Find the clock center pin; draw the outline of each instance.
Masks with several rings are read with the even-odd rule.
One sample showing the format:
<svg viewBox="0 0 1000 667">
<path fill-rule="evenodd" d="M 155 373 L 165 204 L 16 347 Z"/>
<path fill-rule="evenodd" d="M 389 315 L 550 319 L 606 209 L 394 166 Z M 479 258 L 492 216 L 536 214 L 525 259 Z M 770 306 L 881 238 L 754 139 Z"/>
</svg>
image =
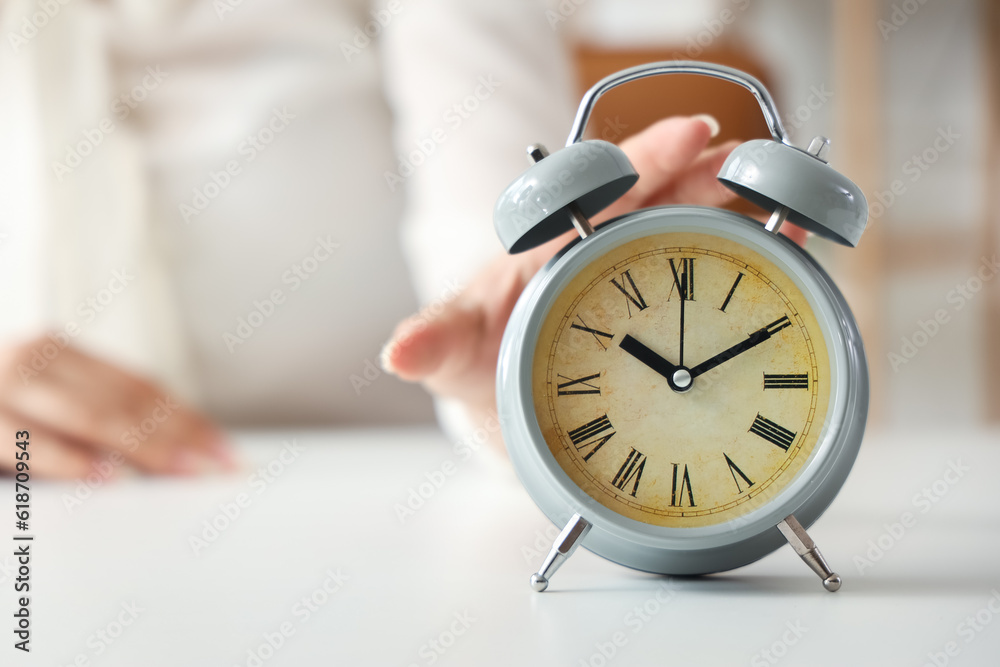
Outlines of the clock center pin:
<svg viewBox="0 0 1000 667">
<path fill-rule="evenodd" d="M 684 368 L 679 368 L 672 374 L 672 387 L 675 391 L 682 392 L 689 390 L 692 385 L 692 377 L 690 371 Z"/>
</svg>

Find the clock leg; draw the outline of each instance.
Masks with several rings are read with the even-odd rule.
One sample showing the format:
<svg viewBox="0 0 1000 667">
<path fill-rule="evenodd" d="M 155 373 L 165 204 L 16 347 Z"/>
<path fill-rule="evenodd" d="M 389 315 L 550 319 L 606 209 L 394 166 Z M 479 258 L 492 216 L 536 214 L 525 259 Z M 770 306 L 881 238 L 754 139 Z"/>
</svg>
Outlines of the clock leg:
<svg viewBox="0 0 1000 667">
<path fill-rule="evenodd" d="M 841 583 L 841 578 L 831 570 L 816 545 L 793 515 L 789 515 L 776 526 L 796 552 L 809 567 L 822 579 L 824 587 L 831 592 L 839 590 Z"/>
<path fill-rule="evenodd" d="M 530 585 L 535 591 L 541 592 L 547 589 L 549 579 L 572 554 L 591 528 L 591 524 L 579 514 L 574 514 L 556 539 L 549 553 L 538 572 L 532 575 L 530 579 Z"/>
</svg>

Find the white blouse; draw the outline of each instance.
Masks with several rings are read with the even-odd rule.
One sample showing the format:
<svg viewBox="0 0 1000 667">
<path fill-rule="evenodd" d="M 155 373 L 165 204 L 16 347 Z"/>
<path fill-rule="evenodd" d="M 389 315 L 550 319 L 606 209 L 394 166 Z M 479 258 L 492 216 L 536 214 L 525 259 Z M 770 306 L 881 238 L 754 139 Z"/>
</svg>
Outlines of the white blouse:
<svg viewBox="0 0 1000 667">
<path fill-rule="evenodd" d="M 430 403 L 421 391 L 382 374 L 377 355 L 396 322 L 424 302 L 450 300 L 484 261 L 501 250 L 492 230 L 491 211 L 497 194 L 527 166 L 523 147 L 538 140 L 558 147 L 569 127 L 571 82 L 558 32 L 551 27 L 541 1 L 392 0 L 374 4 L 350 0 L 74 0 L 65 4 L 12 0 L 1 9 L 0 34 L 9 37 L 0 52 L 0 191 L 0 330 L 3 341 L 54 329 L 50 353 L 67 340 L 155 379 L 225 422 L 243 424 L 388 423 L 427 418 Z"/>
</svg>

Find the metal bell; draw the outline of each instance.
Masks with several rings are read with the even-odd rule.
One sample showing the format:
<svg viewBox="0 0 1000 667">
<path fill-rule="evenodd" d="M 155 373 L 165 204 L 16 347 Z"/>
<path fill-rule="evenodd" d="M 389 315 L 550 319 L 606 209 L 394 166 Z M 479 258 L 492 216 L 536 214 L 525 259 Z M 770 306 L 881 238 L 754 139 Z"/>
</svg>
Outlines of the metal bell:
<svg viewBox="0 0 1000 667">
<path fill-rule="evenodd" d="M 499 198 L 494 208 L 494 225 L 503 246 L 511 254 L 522 252 L 543 244 L 576 226 L 582 237 L 593 231 L 587 219 L 603 210 L 629 190 L 639 177 L 621 149 L 607 141 L 589 140 L 572 144 L 549 156 L 541 146 L 529 147 L 529 154 L 535 163 L 506 189 Z"/>
<path fill-rule="evenodd" d="M 855 248 L 865 229 L 868 217 L 867 201 L 857 185 L 828 165 L 824 159 L 830 142 L 826 138 L 816 137 L 806 151 L 772 140 L 752 140 L 737 147 L 726 160 L 718 175 L 720 182 L 744 198 L 767 210 L 784 213 L 791 222 L 820 236 Z"/>
</svg>

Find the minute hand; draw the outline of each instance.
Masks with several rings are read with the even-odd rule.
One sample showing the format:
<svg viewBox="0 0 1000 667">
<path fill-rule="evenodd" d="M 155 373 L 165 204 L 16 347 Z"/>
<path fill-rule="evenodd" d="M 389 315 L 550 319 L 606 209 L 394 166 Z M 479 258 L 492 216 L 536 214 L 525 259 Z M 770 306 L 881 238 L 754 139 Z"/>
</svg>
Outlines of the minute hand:
<svg viewBox="0 0 1000 667">
<path fill-rule="evenodd" d="M 747 339 L 714 356 L 690 369 L 692 379 L 711 370 L 725 362 L 769 339 L 778 332 L 791 324 L 787 316 L 783 317 L 750 334 Z"/>
</svg>

